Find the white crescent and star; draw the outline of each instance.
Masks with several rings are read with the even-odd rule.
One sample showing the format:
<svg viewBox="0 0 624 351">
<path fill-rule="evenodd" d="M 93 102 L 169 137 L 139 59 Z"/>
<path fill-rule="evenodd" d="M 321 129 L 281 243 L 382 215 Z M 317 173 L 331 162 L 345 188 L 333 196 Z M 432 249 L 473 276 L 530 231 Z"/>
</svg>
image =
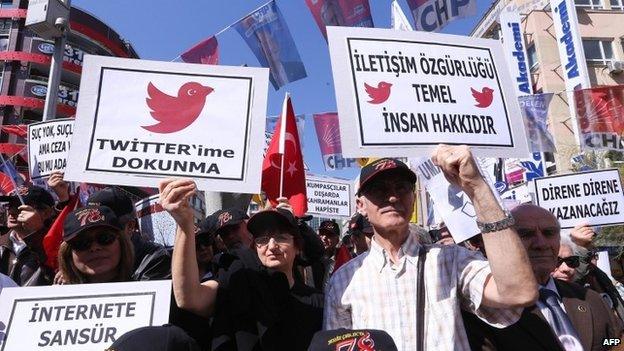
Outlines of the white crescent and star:
<svg viewBox="0 0 624 351">
<path fill-rule="evenodd" d="M 289 173 L 291 177 L 299 170 L 296 167 L 296 163 L 294 162 L 287 162 L 289 163 L 288 168 L 285 173 Z M 289 132 L 285 133 L 285 141 L 288 142 L 292 142 L 293 148 L 297 147 L 296 146 L 296 142 L 295 138 L 293 134 Z M 280 169 L 280 166 L 275 164 L 272 159 L 271 161 L 271 165 L 273 168 Z"/>
</svg>

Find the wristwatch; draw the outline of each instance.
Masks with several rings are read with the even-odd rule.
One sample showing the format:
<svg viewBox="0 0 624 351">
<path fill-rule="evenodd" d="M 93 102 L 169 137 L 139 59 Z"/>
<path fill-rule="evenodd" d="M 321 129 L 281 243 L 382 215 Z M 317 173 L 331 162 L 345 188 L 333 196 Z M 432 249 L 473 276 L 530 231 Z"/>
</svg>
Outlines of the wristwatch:
<svg viewBox="0 0 624 351">
<path fill-rule="evenodd" d="M 487 233 L 500 231 L 512 227 L 515 223 L 515 221 L 511 214 L 507 211 L 504 211 L 505 217 L 499 221 L 484 223 L 477 220 L 476 223 L 482 234 Z"/>
</svg>

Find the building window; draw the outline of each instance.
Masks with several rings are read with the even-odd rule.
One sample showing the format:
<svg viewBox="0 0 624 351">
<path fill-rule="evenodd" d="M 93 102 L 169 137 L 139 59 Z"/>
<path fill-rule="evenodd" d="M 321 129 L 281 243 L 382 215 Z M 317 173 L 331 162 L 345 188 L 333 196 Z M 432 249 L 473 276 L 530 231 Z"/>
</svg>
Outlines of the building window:
<svg viewBox="0 0 624 351">
<path fill-rule="evenodd" d="M 0 35 L 0 51 L 7 51 L 9 46 L 9 37 L 5 35 Z"/>
<path fill-rule="evenodd" d="M 611 9 L 614 10 L 624 10 L 624 0 L 610 0 Z"/>
<path fill-rule="evenodd" d="M 603 7 L 602 0 L 575 0 L 576 7 L 580 7 L 594 9 L 603 9 Z"/>
<path fill-rule="evenodd" d="M 0 34 L 8 35 L 11 29 L 13 21 L 10 19 L 3 19 L 1 20 L 0 21 Z"/>
<path fill-rule="evenodd" d="M 532 45 L 527 48 L 527 56 L 530 69 L 531 73 L 532 72 L 538 69 L 539 65 L 539 63 L 536 50 L 535 45 Z"/>
<path fill-rule="evenodd" d="M 613 54 L 612 41 L 608 40 L 587 40 L 583 39 L 583 46 L 587 62 L 591 64 L 597 64 L 606 65 L 608 62 L 613 60 L 614 58 Z"/>
</svg>

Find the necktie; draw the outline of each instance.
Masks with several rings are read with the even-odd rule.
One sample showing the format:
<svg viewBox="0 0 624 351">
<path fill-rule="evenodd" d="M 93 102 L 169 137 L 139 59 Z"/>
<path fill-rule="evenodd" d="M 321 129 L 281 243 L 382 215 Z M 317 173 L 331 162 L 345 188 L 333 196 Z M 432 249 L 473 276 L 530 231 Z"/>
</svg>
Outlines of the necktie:
<svg viewBox="0 0 624 351">
<path fill-rule="evenodd" d="M 577 344 L 580 339 L 576 330 L 572 324 L 568 316 L 559 303 L 559 297 L 554 291 L 544 288 L 540 290 L 540 301 L 544 303 L 551 312 L 554 320 L 554 329 L 555 333 L 566 350 L 574 349 L 571 344 Z"/>
</svg>

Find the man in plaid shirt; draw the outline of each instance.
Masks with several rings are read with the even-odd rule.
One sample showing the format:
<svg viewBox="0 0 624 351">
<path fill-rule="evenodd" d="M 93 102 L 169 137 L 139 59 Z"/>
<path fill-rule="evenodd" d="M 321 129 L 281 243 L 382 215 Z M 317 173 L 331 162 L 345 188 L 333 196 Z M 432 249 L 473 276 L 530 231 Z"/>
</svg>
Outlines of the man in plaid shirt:
<svg viewBox="0 0 624 351">
<path fill-rule="evenodd" d="M 424 268 L 425 299 L 424 314 L 424 350 L 470 350 L 461 315 L 460 308 L 473 313 L 488 324 L 502 328 L 515 323 L 519 318 L 523 307 L 534 304 L 538 296 L 537 285 L 523 245 L 513 227 L 513 218 L 499 204 L 487 183 L 483 178 L 469 149 L 465 146 L 440 146 L 433 152 L 432 161 L 439 167 L 450 182 L 460 187 L 472 201 L 488 255 L 489 263 L 478 253 L 456 246 L 425 245 L 426 257 Z M 334 273 L 326 290 L 324 329 L 379 329 L 387 331 L 393 338 L 399 350 L 408 351 L 417 350 L 416 320 L 417 272 L 418 253 L 421 248 L 417 235 L 409 231 L 409 220 L 415 199 L 414 193 L 415 175 L 406 165 L 395 159 L 384 158 L 375 161 L 361 169 L 357 203 L 358 211 L 367 217 L 375 230 L 370 251 L 353 259 Z"/>
</svg>

